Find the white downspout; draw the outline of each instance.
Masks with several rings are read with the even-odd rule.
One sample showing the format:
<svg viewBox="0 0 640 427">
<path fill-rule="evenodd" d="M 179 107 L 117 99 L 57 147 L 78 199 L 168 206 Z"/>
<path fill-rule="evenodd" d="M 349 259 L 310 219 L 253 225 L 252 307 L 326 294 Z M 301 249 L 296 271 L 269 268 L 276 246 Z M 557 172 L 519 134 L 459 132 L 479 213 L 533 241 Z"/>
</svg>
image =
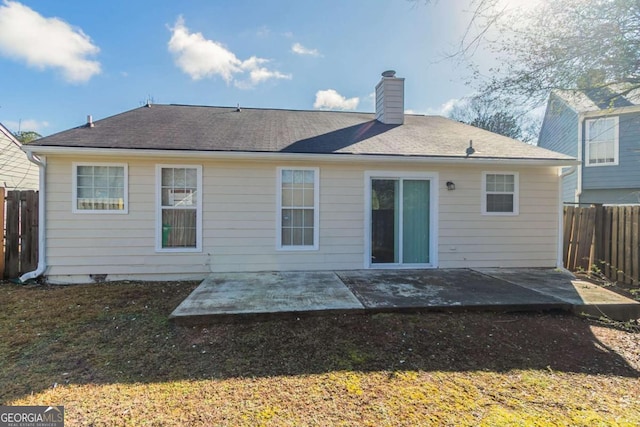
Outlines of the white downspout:
<svg viewBox="0 0 640 427">
<path fill-rule="evenodd" d="M 578 166 L 574 165 L 562 173 L 562 168 L 559 168 L 558 199 L 558 228 L 557 251 L 557 269 L 564 269 L 563 257 L 564 247 L 563 237 L 564 233 L 564 210 L 562 192 L 563 194 L 563 178 L 572 174 L 578 170 Z"/>
<path fill-rule="evenodd" d="M 39 167 L 39 198 L 38 221 L 39 225 L 38 242 L 38 262 L 36 270 L 24 274 L 18 279 L 23 283 L 28 280 L 33 279 L 43 274 L 46 269 L 46 264 L 45 259 L 46 253 L 45 224 L 45 201 L 46 200 L 45 191 L 46 159 L 41 159 L 36 156 L 35 157 L 31 151 L 26 151 L 28 159 Z"/>
</svg>

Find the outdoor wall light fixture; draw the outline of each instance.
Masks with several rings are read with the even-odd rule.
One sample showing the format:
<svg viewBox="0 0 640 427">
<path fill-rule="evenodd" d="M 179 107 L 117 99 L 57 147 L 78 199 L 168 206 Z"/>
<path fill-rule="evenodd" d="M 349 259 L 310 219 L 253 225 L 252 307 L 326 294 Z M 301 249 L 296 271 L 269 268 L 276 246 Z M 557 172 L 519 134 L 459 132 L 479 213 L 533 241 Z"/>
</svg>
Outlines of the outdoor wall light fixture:
<svg viewBox="0 0 640 427">
<path fill-rule="evenodd" d="M 451 191 L 454 190 L 455 190 L 455 183 L 451 181 L 447 181 L 446 184 L 447 190 Z"/>
</svg>

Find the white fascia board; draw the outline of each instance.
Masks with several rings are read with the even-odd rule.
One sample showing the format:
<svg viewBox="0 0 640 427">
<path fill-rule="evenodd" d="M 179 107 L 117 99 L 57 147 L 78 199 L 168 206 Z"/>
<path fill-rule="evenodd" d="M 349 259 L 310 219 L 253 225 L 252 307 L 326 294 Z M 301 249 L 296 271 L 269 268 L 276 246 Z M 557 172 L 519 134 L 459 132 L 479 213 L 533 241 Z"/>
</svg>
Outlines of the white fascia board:
<svg viewBox="0 0 640 427">
<path fill-rule="evenodd" d="M 5 126 L 0 123 L 0 133 L 4 134 L 7 138 L 15 144 L 18 148 L 22 149 L 22 145 L 17 139 Z"/>
<path fill-rule="evenodd" d="M 178 150 L 115 149 L 103 148 L 37 146 L 27 145 L 22 148 L 35 154 L 50 155 L 114 156 L 142 157 L 194 158 L 275 161 L 304 161 L 351 162 L 393 162 L 455 164 L 502 165 L 507 164 L 525 166 L 569 166 L 580 163 L 574 159 L 514 158 L 450 157 L 363 154 L 321 154 L 299 153 L 269 152 L 202 151 Z"/>
</svg>

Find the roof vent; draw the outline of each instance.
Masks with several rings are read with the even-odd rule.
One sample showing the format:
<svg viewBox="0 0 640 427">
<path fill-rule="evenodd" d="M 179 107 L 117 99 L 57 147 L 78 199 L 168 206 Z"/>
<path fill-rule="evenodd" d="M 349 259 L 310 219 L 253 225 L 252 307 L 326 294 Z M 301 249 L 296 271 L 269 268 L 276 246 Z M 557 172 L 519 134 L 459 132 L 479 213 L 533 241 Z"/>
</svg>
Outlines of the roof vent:
<svg viewBox="0 0 640 427">
<path fill-rule="evenodd" d="M 90 127 L 91 128 L 95 126 L 91 115 L 87 115 L 87 120 L 86 127 Z"/>
<path fill-rule="evenodd" d="M 242 111 L 241 110 L 239 104 L 240 103 L 238 103 L 235 111 L 238 112 Z"/>
<path fill-rule="evenodd" d="M 469 142 L 469 146 L 466 150 L 466 153 L 467 157 L 470 156 L 475 153 L 475 149 L 473 147 L 473 143 L 471 139 Z"/>
</svg>

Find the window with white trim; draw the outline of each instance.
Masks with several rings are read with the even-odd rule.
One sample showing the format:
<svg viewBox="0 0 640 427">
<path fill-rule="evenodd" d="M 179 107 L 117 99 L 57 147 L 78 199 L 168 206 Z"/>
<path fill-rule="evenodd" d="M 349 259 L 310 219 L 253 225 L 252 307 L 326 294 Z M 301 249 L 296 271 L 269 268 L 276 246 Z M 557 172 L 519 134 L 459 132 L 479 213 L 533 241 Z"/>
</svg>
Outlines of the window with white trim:
<svg viewBox="0 0 640 427">
<path fill-rule="evenodd" d="M 156 250 L 161 251 L 200 251 L 202 236 L 202 166 L 184 165 L 157 165 L 157 195 L 158 212 L 156 238 Z"/>
<path fill-rule="evenodd" d="M 277 249 L 296 250 L 312 250 L 318 248 L 318 231 L 319 217 L 318 213 L 319 195 L 319 168 L 278 168 L 277 199 L 278 203 L 277 240 Z"/>
<path fill-rule="evenodd" d="M 595 119 L 589 119 L 585 121 L 585 152 L 586 166 L 597 166 L 618 165 L 619 141 L 619 118 L 617 117 L 602 117 Z"/>
<path fill-rule="evenodd" d="M 519 202 L 519 182 L 518 173 L 514 172 L 483 172 L 482 177 L 482 186 L 483 190 L 482 201 L 482 213 L 493 215 L 517 215 Z"/>
<path fill-rule="evenodd" d="M 73 194 L 72 198 L 73 204 L 72 209 L 73 213 L 113 213 L 126 214 L 128 210 L 128 169 L 126 164 L 86 163 L 73 163 Z"/>
</svg>

